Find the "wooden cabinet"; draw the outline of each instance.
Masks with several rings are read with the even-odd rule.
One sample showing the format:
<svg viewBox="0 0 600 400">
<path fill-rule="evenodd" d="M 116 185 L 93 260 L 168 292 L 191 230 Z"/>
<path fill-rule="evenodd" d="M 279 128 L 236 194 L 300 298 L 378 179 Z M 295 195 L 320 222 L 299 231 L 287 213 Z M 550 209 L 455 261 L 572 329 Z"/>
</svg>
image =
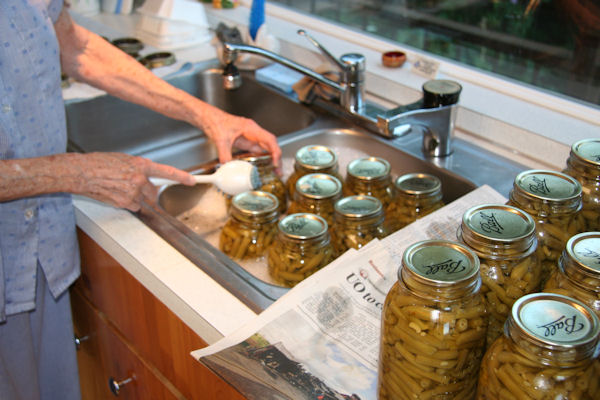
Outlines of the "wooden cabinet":
<svg viewBox="0 0 600 400">
<path fill-rule="evenodd" d="M 110 398 L 109 378 L 120 381 L 133 377 L 132 381 L 122 386 L 118 397 L 129 399 L 244 399 L 241 395 L 212 372 L 191 357 L 190 351 L 203 347 L 207 344 L 155 297 L 86 234 L 79 231 L 82 265 L 82 274 L 71 290 L 73 315 L 76 336 L 83 339 L 78 352 L 82 393 L 84 399 L 89 400 Z"/>
</svg>

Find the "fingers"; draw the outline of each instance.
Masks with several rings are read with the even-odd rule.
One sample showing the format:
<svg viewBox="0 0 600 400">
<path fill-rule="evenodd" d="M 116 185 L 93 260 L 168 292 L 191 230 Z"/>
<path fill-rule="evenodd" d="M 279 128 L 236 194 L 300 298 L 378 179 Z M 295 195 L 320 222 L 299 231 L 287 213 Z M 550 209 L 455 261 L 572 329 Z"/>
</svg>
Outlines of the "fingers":
<svg viewBox="0 0 600 400">
<path fill-rule="evenodd" d="M 265 151 L 269 152 L 271 154 L 274 166 L 279 168 L 281 156 L 281 150 L 274 135 L 262 128 L 252 120 L 247 120 L 243 130 L 235 139 L 233 143 L 235 147 L 245 150 L 257 153 Z"/>
</svg>

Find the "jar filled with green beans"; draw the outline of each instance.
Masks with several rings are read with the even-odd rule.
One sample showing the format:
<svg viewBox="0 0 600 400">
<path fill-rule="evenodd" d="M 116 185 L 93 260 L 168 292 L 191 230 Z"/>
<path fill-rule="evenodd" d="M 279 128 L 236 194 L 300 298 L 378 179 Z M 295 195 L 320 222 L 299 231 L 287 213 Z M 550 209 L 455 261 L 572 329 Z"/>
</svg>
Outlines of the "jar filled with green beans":
<svg viewBox="0 0 600 400">
<path fill-rule="evenodd" d="M 478 386 L 478 400 L 514 399 L 538 399 L 542 400 L 569 399 L 591 400 L 600 399 L 600 363 L 597 352 L 600 332 L 599 319 L 588 306 L 572 298 L 552 293 L 535 293 L 524 296 L 515 302 L 506 323 L 504 335 L 498 338 L 487 351 L 482 362 Z"/>
<path fill-rule="evenodd" d="M 342 183 L 335 177 L 331 175 L 315 173 L 317 174 L 309 174 L 299 178 L 296 184 L 296 190 L 289 208 L 289 214 L 304 212 L 316 214 L 324 218 L 330 227 L 333 225 L 335 203 L 339 200 L 342 194 Z"/>
<path fill-rule="evenodd" d="M 343 197 L 335 203 L 334 222 L 331 232 L 333 245 L 337 256 L 339 256 L 350 248 L 359 249 L 375 238 L 381 239 L 387 236 L 387 231 L 384 225 L 385 218 L 381 202 L 375 197 L 363 195 Z"/>
<path fill-rule="evenodd" d="M 388 206 L 392 201 L 394 196 L 394 192 L 391 174 L 391 167 L 387 160 L 377 157 L 365 157 L 351 161 L 347 166 L 347 170 L 344 191 L 344 196 L 359 195 L 365 195 L 372 196 L 380 200 L 385 211 Z"/>
<path fill-rule="evenodd" d="M 574 298 L 584 303 L 592 309 L 600 318 L 600 232 L 585 232 L 574 236 L 568 241 L 566 247 L 561 256 L 558 263 L 558 268 L 545 284 L 544 291 L 566 295 Z"/>
<path fill-rule="evenodd" d="M 541 266 L 536 255 L 537 239 L 534 220 L 529 214 L 515 207 L 499 204 L 488 204 L 472 207 L 463 214 L 462 221 L 457 233 L 458 239 L 475 252 L 479 258 L 482 283 L 481 291 L 489 316 L 486 344 L 490 345 L 498 337 L 502 335 L 504 324 L 515 301 L 524 295 L 540 291 L 541 287 Z"/>
<path fill-rule="evenodd" d="M 563 172 L 578 180 L 582 187 L 582 208 L 581 212 L 584 222 L 584 226 L 582 231 L 600 231 L 600 139 L 585 139 L 577 142 L 572 145 L 566 168 Z"/>
<path fill-rule="evenodd" d="M 387 294 L 382 311 L 382 329 L 378 376 L 378 396 L 379 400 L 438 399 L 471 399 L 475 397 L 480 364 L 484 351 L 488 321 L 485 305 L 480 292 L 481 282 L 478 257 L 469 248 L 457 242 L 441 240 L 425 240 L 409 246 L 403 254 L 401 267 L 398 272 L 398 280 Z"/>
<path fill-rule="evenodd" d="M 277 233 L 278 209 L 278 200 L 273 194 L 261 191 L 249 191 L 233 196 L 230 211 L 230 217 L 223 227 L 219 239 L 219 249 L 235 260 L 257 259 L 265 255 L 267 249 L 273 241 Z"/>
<path fill-rule="evenodd" d="M 432 175 L 423 173 L 413 173 L 400 176 L 394 182 L 395 196 L 386 211 L 387 226 L 391 233 L 396 231 L 444 206 L 441 181 L 436 177 Z"/>
<path fill-rule="evenodd" d="M 545 282 L 556 269 L 558 259 L 570 237 L 582 231 L 584 224 L 582 217 L 579 213 L 582 205 L 582 189 L 580 183 L 572 177 L 559 172 L 543 170 L 528 170 L 518 174 L 514 181 L 509 197 L 508 204 L 516 207 L 530 214 L 535 221 L 538 238 L 538 255 L 542 268 L 542 282 Z"/>
<path fill-rule="evenodd" d="M 268 270 L 271 277 L 283 286 L 292 287 L 331 262 L 334 258 L 327 222 L 322 217 L 309 213 L 297 213 L 286 216 L 279 222 L 277 238 L 268 250 Z"/>
<path fill-rule="evenodd" d="M 256 167 L 261 181 L 261 186 L 256 190 L 258 190 L 270 193 L 276 196 L 279 204 L 278 209 L 280 215 L 284 214 L 287 209 L 287 193 L 285 185 L 278 175 L 275 172 L 271 154 L 261 154 L 259 155 L 248 155 L 241 158 L 243 160 L 249 162 Z"/>
</svg>

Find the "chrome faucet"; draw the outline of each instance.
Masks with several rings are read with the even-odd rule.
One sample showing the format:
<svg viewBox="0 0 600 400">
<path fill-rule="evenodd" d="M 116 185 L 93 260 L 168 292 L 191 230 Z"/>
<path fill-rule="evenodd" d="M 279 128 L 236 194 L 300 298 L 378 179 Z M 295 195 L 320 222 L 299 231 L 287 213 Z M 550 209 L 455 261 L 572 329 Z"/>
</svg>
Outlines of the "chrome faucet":
<svg viewBox="0 0 600 400">
<path fill-rule="evenodd" d="M 404 135 L 412 131 L 423 131 L 423 151 L 426 156 L 441 157 L 451 154 L 452 134 L 461 87 L 457 82 L 446 80 L 428 80 L 423 86 L 423 97 L 418 102 L 387 110 L 365 102 L 365 72 L 366 64 L 364 56 L 356 53 L 344 54 L 338 59 L 303 30 L 298 30 L 298 34 L 305 36 L 340 70 L 340 80 L 337 82 L 308 68 L 268 50 L 246 44 L 223 43 L 223 60 L 225 64 L 223 75 L 224 88 L 231 90 L 238 88 L 241 84 L 241 77 L 235 65 L 238 53 L 248 53 L 261 56 L 290 68 L 307 76 L 339 93 L 339 105 L 328 101 L 325 103 L 335 112 L 344 116 L 350 116 L 355 122 L 368 129 L 388 138 Z"/>
</svg>

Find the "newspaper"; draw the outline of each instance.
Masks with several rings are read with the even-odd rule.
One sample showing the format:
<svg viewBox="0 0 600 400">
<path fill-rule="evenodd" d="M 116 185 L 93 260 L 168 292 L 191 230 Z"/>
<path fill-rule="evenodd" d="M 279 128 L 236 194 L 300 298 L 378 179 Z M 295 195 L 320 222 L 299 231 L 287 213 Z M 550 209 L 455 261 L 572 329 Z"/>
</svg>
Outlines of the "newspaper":
<svg viewBox="0 0 600 400">
<path fill-rule="evenodd" d="M 431 214 L 381 240 L 374 240 L 359 250 L 350 250 L 296 286 L 242 328 L 212 345 L 192 352 L 192 356 L 212 370 L 249 399 L 346 399 L 359 400 L 376 399 L 381 317 L 381 313 L 386 294 L 396 281 L 404 250 L 416 242 L 428 239 L 456 240 L 456 232 L 465 211 L 476 205 L 494 203 L 503 204 L 508 200 L 488 186 L 483 186 L 460 198 Z"/>
</svg>

